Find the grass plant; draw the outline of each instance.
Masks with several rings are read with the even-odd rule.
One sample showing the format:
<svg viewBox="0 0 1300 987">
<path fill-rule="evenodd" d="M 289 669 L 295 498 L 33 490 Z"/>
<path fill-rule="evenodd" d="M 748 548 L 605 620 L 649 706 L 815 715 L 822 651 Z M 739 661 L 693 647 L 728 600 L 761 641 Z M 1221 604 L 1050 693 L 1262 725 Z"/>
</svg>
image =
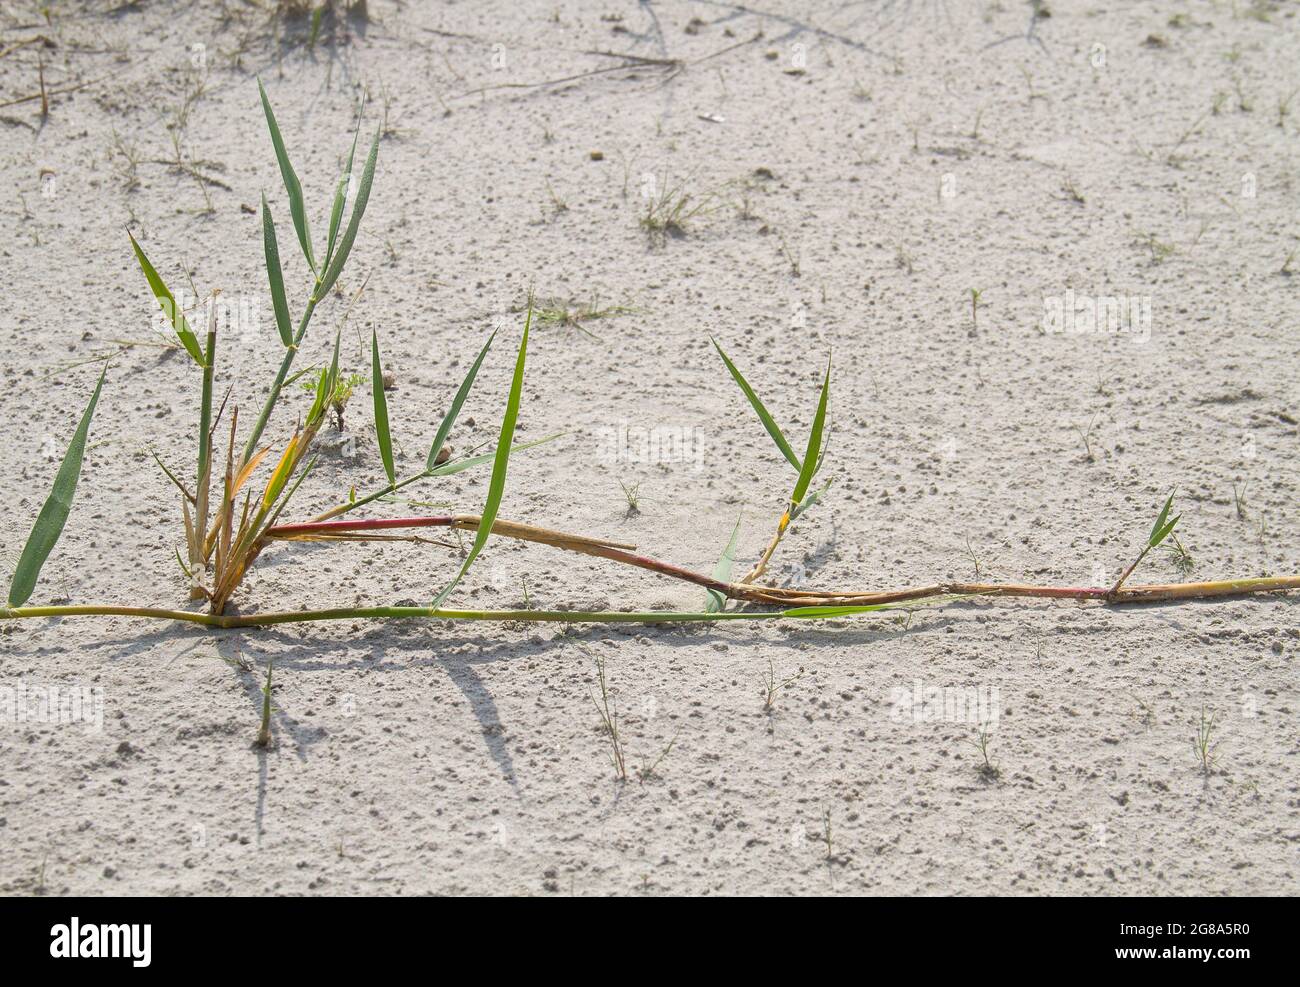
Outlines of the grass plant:
<svg viewBox="0 0 1300 987">
<path fill-rule="evenodd" d="M 1202 706 L 1197 731 L 1192 743 L 1194 754 L 1199 767 L 1204 775 L 1208 777 L 1212 772 L 1217 760 L 1218 742 L 1213 738 L 1216 724 L 1216 714 L 1212 713 L 1207 714 L 1206 708 Z"/>
<path fill-rule="evenodd" d="M 1130 586 L 1127 581 L 1150 551 L 1169 537 L 1178 521 L 1170 494 L 1137 557 L 1110 588 L 984 582 L 978 564 L 974 582 L 947 582 L 888 589 L 835 589 L 774 586 L 764 577 L 792 526 L 825 496 L 831 481 L 814 485 L 826 462 L 830 433 L 831 362 L 828 355 L 806 439 L 797 451 L 755 389 L 715 338 L 712 346 L 794 476 L 767 544 L 740 580 L 732 577 L 740 530 L 738 521 L 710 576 L 639 552 L 635 545 L 513 521 L 500 516 L 511 455 L 555 437 L 515 444 L 534 309 L 531 300 L 519 340 L 495 449 L 448 458 L 445 445 L 497 336 L 494 332 L 482 345 L 442 419 L 423 466 L 411 475 L 399 476 L 378 332 L 370 339 L 372 415 L 384 480 L 377 488 L 360 494 L 351 486 L 338 504 L 308 519 L 286 521 L 284 514 L 316 462 L 312 443 L 331 414 L 341 425 L 342 407 L 359 380 L 341 373 L 337 332 L 328 366 L 293 371 L 316 308 L 330 300 L 356 241 L 376 170 L 382 128 L 376 129 L 355 187 L 351 176 L 360 134 L 358 126 L 329 210 L 325 237 L 313 237 L 303 192 L 266 92 L 259 91 L 298 246 L 308 272 L 306 296 L 296 323 L 289 303 L 277 229 L 268 199 L 262 199 L 262 242 L 278 337 L 284 352 L 260 409 L 245 432 L 237 401 L 215 394 L 215 372 L 220 353 L 214 305 L 201 339 L 139 242 L 129 241 L 142 272 L 198 379 L 196 447 L 192 473 L 158 463 L 179 494 L 185 550 L 175 554 L 190 579 L 190 596 L 207 608 L 81 603 L 30 605 L 41 572 L 68 520 L 108 366 L 101 372 L 15 569 L 1 620 L 122 616 L 176 621 L 218 629 L 339 620 L 397 619 L 582 623 L 677 623 L 848 618 L 886 608 L 945 603 L 968 596 L 1090 601 L 1103 605 L 1224 598 L 1300 589 L 1300 576 L 1272 576 L 1218 581 Z M 263 551 L 289 551 L 299 542 L 426 540 L 418 532 L 431 527 L 474 536 L 458 569 L 428 604 L 324 607 L 232 613 L 228 610 Z M 707 592 L 699 610 L 566 610 L 535 608 L 494 610 L 455 608 L 448 601 L 494 535 L 606 560 L 698 586 Z M 362 516 L 363 508 L 395 501 L 395 494 L 410 485 L 490 464 L 487 496 L 479 513 L 389 517 Z M 276 412 L 286 403 L 290 383 L 311 382 L 311 402 L 290 433 L 264 441 Z M 682 222 L 703 206 L 667 189 L 649 212 L 660 230 Z"/>
</svg>

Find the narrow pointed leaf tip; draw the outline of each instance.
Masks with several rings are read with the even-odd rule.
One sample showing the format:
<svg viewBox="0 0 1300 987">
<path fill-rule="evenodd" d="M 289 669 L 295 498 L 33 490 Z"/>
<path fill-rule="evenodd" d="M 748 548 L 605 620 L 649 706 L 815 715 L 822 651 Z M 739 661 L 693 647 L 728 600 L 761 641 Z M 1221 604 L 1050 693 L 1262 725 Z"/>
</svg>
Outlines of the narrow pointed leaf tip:
<svg viewBox="0 0 1300 987">
<path fill-rule="evenodd" d="M 741 523 L 741 518 L 738 518 L 729 540 L 712 573 L 712 578 L 722 582 L 730 582 Z M 706 612 L 713 613 L 724 609 L 726 602 L 726 597 L 718 590 L 708 589 L 706 600 Z"/>
<path fill-rule="evenodd" d="M 367 206 L 373 180 L 381 132 L 377 127 L 368 155 L 358 187 L 347 226 L 337 243 L 337 247 L 315 293 L 316 298 L 323 298 L 337 280 L 347 260 L 353 245 L 363 216 Z"/>
<path fill-rule="evenodd" d="M 826 417 L 828 406 L 830 383 L 830 362 L 829 357 L 825 374 L 818 406 L 810 432 L 802 468 L 791 499 L 793 504 L 797 507 L 802 504 L 812 480 L 820 466 L 820 452 L 822 448 Z"/>
<path fill-rule="evenodd" d="M 299 435 L 295 434 L 288 442 L 277 465 L 268 482 L 262 501 L 262 511 L 268 511 L 278 498 L 288 480 L 295 458 L 295 454 L 299 440 Z"/>
<path fill-rule="evenodd" d="M 8 595 L 8 605 L 21 607 L 30 598 L 42 567 L 58 541 L 68 518 L 79 479 L 87 438 L 106 372 L 107 366 L 100 376 L 56 476 L 52 490 L 37 519 L 17 565 Z"/>
<path fill-rule="evenodd" d="M 144 253 L 133 235 L 127 230 L 137 260 L 162 311 L 172 325 L 181 344 L 198 366 L 203 367 L 205 362 L 199 342 L 189 325 L 182 310 L 177 304 L 174 297 Z"/>
<path fill-rule="evenodd" d="M 1180 519 L 1181 514 L 1166 522 L 1171 509 L 1174 495 L 1171 493 L 1155 522 L 1149 537 L 1149 546 L 1153 548 L 1157 547 L 1173 529 Z"/>
<path fill-rule="evenodd" d="M 312 249 L 301 184 L 288 157 L 281 133 L 264 87 L 259 78 L 258 85 L 265 116 L 282 177 L 290 202 L 291 215 L 304 256 L 313 272 L 317 271 L 317 266 Z"/>
<path fill-rule="evenodd" d="M 277 328 L 283 344 L 286 348 L 293 346 L 293 333 L 283 281 L 283 275 L 278 250 L 278 244 L 272 214 L 265 195 L 262 194 L 262 204 L 265 260 L 273 307 Z"/>
<path fill-rule="evenodd" d="M 784 456 L 797 472 L 802 470 L 802 465 L 781 430 L 745 378 L 728 357 L 716 340 L 710 337 L 711 341 L 734 379 L 751 404 L 768 433 Z"/>
<path fill-rule="evenodd" d="M 442 477 L 452 475 L 495 460 L 497 454 L 493 451 L 489 453 L 458 460 L 451 460 L 437 467 L 427 474 L 432 477 Z M 510 451 L 512 455 L 548 443 L 569 433 L 559 432 L 525 443 L 518 443 L 512 446 Z"/>
<path fill-rule="evenodd" d="M 427 471 L 432 472 L 438 467 L 437 458 L 471 390 L 477 374 L 495 338 L 495 330 L 489 337 L 466 375 L 455 396 L 449 410 L 441 423 L 430 448 L 427 463 Z"/>
<path fill-rule="evenodd" d="M 324 264 L 328 268 L 333 255 L 340 223 L 350 186 L 357 142 L 360 132 L 361 117 L 359 113 L 356 129 L 344 172 L 338 183 L 331 211 L 326 253 Z"/>
<path fill-rule="evenodd" d="M 472 548 L 455 578 L 440 592 L 432 604 L 433 609 L 439 608 L 471 566 L 487 541 L 504 493 L 511 444 L 517 421 L 523 385 L 532 310 L 531 297 L 503 418 L 486 500 Z"/>
<path fill-rule="evenodd" d="M 395 484 L 396 478 L 391 437 L 381 361 L 377 340 L 377 332 L 372 329 L 372 385 L 375 428 L 383 466 L 391 487 Z"/>
<path fill-rule="evenodd" d="M 782 616 L 791 618 L 818 619 L 858 615 L 891 608 L 892 604 L 876 604 L 872 605 L 816 606 L 793 608 L 782 611 Z"/>
</svg>

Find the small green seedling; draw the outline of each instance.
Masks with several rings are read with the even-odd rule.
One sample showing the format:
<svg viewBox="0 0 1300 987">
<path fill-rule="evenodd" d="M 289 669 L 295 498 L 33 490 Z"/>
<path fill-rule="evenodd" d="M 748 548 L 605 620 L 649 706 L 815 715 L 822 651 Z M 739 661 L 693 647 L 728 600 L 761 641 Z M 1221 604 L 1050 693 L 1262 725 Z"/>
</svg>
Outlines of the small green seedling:
<svg viewBox="0 0 1300 987">
<path fill-rule="evenodd" d="M 712 193 L 695 193 L 687 190 L 683 184 L 672 185 L 666 177 L 662 182 L 655 181 L 657 190 L 647 197 L 646 210 L 638 222 L 654 242 L 662 244 L 670 237 L 680 238 L 687 235 L 692 220 L 714 210 L 717 206 Z"/>
<path fill-rule="evenodd" d="M 640 513 L 640 496 L 639 492 L 640 486 L 640 482 L 629 484 L 620 479 L 619 483 L 626 501 L 626 505 L 625 516 L 630 517 Z"/>
<path fill-rule="evenodd" d="M 1202 705 L 1197 733 L 1193 740 L 1193 750 L 1197 761 L 1203 774 L 1208 777 L 1212 772 L 1214 766 L 1217 761 L 1217 751 L 1219 744 L 1213 738 L 1216 722 L 1216 714 L 1211 712 L 1207 717 L 1206 708 Z"/>
<path fill-rule="evenodd" d="M 635 308 L 618 305 L 601 306 L 598 300 L 582 303 L 576 303 L 551 298 L 548 302 L 538 306 L 535 317 L 544 325 L 550 325 L 576 329 L 597 342 L 601 339 L 586 327 L 585 323 L 635 313 Z"/>
<path fill-rule="evenodd" d="M 675 745 L 678 734 L 674 734 L 668 743 L 660 752 L 653 762 L 643 762 L 641 767 L 636 769 L 638 780 L 642 785 L 650 778 L 658 777 L 658 768 L 667 757 Z"/>
<path fill-rule="evenodd" d="M 778 679 L 774 667 L 774 662 L 769 658 L 769 670 L 760 680 L 762 687 L 759 694 L 763 699 L 763 712 L 770 714 L 774 709 L 776 698 L 779 692 L 803 678 L 806 673 L 804 667 L 800 666 L 797 672 L 783 679 Z"/>
<path fill-rule="evenodd" d="M 340 376 L 336 383 L 333 391 L 327 398 L 327 404 L 334 418 L 334 430 L 340 432 L 345 430 L 344 416 L 347 406 L 353 395 L 355 388 L 364 382 L 365 378 L 359 374 L 350 374 L 346 376 Z M 315 379 L 307 379 L 300 383 L 301 389 L 307 392 L 314 393 L 318 384 Z"/>
<path fill-rule="evenodd" d="M 1175 533 L 1170 532 L 1169 541 L 1164 547 L 1170 554 L 1175 567 L 1183 578 L 1187 577 L 1195 567 L 1195 561 Z"/>
<path fill-rule="evenodd" d="M 970 296 L 972 319 L 972 333 L 978 330 L 978 312 L 983 291 L 982 289 L 970 288 L 968 291 Z"/>
<path fill-rule="evenodd" d="M 1141 714 L 1139 720 L 1148 731 L 1155 723 L 1155 715 L 1153 710 L 1150 705 L 1134 694 L 1129 693 L 1131 697 L 1141 710 Z"/>
<path fill-rule="evenodd" d="M 256 741 L 258 747 L 268 748 L 272 739 L 271 726 L 271 706 L 273 658 L 269 658 L 268 663 L 267 675 L 263 693 L 263 701 L 261 722 Z"/>
<path fill-rule="evenodd" d="M 593 694 L 592 698 L 601 718 L 603 732 L 609 740 L 611 746 L 610 757 L 618 781 L 627 782 L 627 774 L 623 740 L 620 733 L 617 709 L 610 697 L 606 676 L 605 660 L 598 656 L 596 663 L 599 688 L 599 699 Z"/>
<path fill-rule="evenodd" d="M 1173 167 L 1179 167 L 1182 160 L 1179 151 L 1192 137 L 1198 134 L 1205 120 L 1212 114 L 1212 110 L 1197 118 L 1183 133 L 1176 142 L 1166 156 L 1166 162 Z"/>
<path fill-rule="evenodd" d="M 778 234 L 779 241 L 782 254 L 790 268 L 792 276 L 797 278 L 801 276 L 801 252 L 797 249 L 792 249 L 783 234 Z"/>
<path fill-rule="evenodd" d="M 1177 252 L 1177 248 L 1174 244 L 1162 241 L 1152 232 L 1137 235 L 1138 242 L 1146 246 L 1150 252 L 1151 264 L 1158 265 L 1163 263 Z"/>
<path fill-rule="evenodd" d="M 1254 109 L 1254 98 L 1245 92 L 1243 82 L 1240 76 L 1234 76 L 1232 82 L 1237 101 L 1239 112 L 1246 113 L 1251 113 Z"/>
<path fill-rule="evenodd" d="M 970 743 L 980 754 L 982 758 L 982 763 L 977 769 L 981 780 L 992 781 L 1000 777 L 1001 771 L 990 759 L 989 749 L 992 733 L 987 723 L 980 723 L 977 727 L 976 739 Z"/>
<path fill-rule="evenodd" d="M 1294 89 L 1284 96 L 1278 97 L 1277 108 L 1277 126 L 1281 129 L 1285 130 L 1286 124 L 1290 114 L 1291 104 L 1299 89 Z"/>
<path fill-rule="evenodd" d="M 1236 515 L 1239 520 L 1246 520 L 1248 517 L 1247 509 L 1246 492 L 1249 481 L 1245 481 L 1238 487 L 1237 482 L 1232 484 L 1234 502 Z"/>
<path fill-rule="evenodd" d="M 1085 446 L 1085 457 L 1087 462 L 1095 462 L 1096 458 L 1092 435 L 1097 421 L 1098 415 L 1094 415 L 1086 429 L 1082 428 L 1076 424 L 1072 426 L 1079 435 Z"/>
<path fill-rule="evenodd" d="M 559 195 L 552 185 L 548 177 L 545 181 L 546 188 L 553 213 L 552 219 L 569 210 L 569 206 L 566 200 Z"/>
<path fill-rule="evenodd" d="M 714 346 L 729 372 L 748 400 L 778 449 L 798 474 L 787 508 L 778 523 L 777 531 L 765 551 L 742 582 L 752 583 L 761 578 L 790 524 L 819 500 L 829 486 L 829 482 L 816 491 L 810 491 L 811 482 L 822 466 L 828 445 L 826 422 L 829 399 L 831 362 L 828 358 L 818 405 L 810 430 L 804 456 L 801 461 L 777 424 L 749 383 L 728 357 L 716 340 L 711 338 Z"/>
<path fill-rule="evenodd" d="M 1181 518 L 1181 514 L 1169 519 L 1174 495 L 1171 493 L 1157 518 L 1146 543 L 1137 557 L 1123 572 L 1117 581 L 1107 594 L 1107 598 L 1113 600 L 1118 594 L 1124 582 L 1150 551 L 1160 545 L 1170 534 Z"/>
</svg>

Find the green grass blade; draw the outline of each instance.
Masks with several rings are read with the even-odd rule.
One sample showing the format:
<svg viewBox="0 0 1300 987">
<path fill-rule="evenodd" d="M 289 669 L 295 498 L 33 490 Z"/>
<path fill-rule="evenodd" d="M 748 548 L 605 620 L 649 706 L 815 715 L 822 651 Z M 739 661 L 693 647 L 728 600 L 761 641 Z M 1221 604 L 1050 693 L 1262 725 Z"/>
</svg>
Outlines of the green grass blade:
<svg viewBox="0 0 1300 987">
<path fill-rule="evenodd" d="M 172 482 L 186 499 L 191 503 L 195 502 L 195 497 L 166 465 L 154 450 L 150 450 L 151 454 L 168 479 Z"/>
<path fill-rule="evenodd" d="M 329 375 L 327 371 L 321 370 L 318 374 L 313 403 L 308 413 L 307 420 L 312 423 L 325 414 L 327 402 L 330 392 L 328 383 Z"/>
<path fill-rule="evenodd" d="M 268 747 L 272 739 L 270 727 L 271 713 L 272 679 L 273 665 L 274 659 L 272 655 L 268 660 L 268 668 L 265 686 L 263 690 L 263 699 L 262 716 L 257 738 L 257 744 L 262 747 Z"/>
<path fill-rule="evenodd" d="M 278 522 L 279 517 L 298 489 L 311 473 L 319 460 L 319 456 L 314 456 L 300 472 L 293 484 L 288 487 L 287 491 L 263 527 L 262 531 Z"/>
<path fill-rule="evenodd" d="M 829 357 L 817 411 L 810 432 L 802 468 L 791 499 L 797 507 L 802 504 L 811 482 L 820 465 L 819 453 L 822 447 L 825 420 L 828 406 L 830 382 L 830 362 Z"/>
<path fill-rule="evenodd" d="M 486 501 L 473 545 L 458 574 L 446 588 L 439 593 L 431 607 L 438 608 L 467 572 L 487 541 L 504 492 L 512 439 L 517 421 L 524 377 L 528 340 L 532 314 L 531 299 L 515 366 L 502 424 Z"/>
<path fill-rule="evenodd" d="M 726 582 L 730 581 L 742 518 L 738 518 L 727 545 L 712 572 L 712 579 Z M 726 597 L 718 590 L 708 589 L 706 603 L 706 612 L 719 612 L 725 607 Z"/>
<path fill-rule="evenodd" d="M 330 369 L 328 375 L 328 382 L 331 395 L 332 394 L 339 380 L 339 363 L 341 330 L 341 326 L 336 332 L 336 338 L 333 350 Z"/>
<path fill-rule="evenodd" d="M 179 552 L 179 548 L 174 546 L 175 557 L 187 580 L 192 579 L 193 577 L 192 571 L 184 562 Z"/>
<path fill-rule="evenodd" d="M 429 477 L 442 477 L 449 476 L 491 461 L 495 461 L 496 455 L 495 451 L 461 460 L 449 461 L 423 475 Z M 568 433 L 560 432 L 533 441 L 513 445 L 510 449 L 511 454 L 527 450 L 552 441 Z"/>
<path fill-rule="evenodd" d="M 107 367 L 102 372 L 57 474 L 51 492 L 38 516 L 15 570 L 8 596 L 8 606 L 22 606 L 30 598 L 42 567 L 58 541 L 69 515 L 79 478 L 90 424 L 100 395 Z"/>
<path fill-rule="evenodd" d="M 273 219 L 265 194 L 262 194 L 262 205 L 265 259 L 274 313 L 277 326 L 283 345 L 287 348 L 293 346 L 293 331 L 284 287 L 282 271 Z"/>
<path fill-rule="evenodd" d="M 780 613 L 784 617 L 810 619 L 822 619 L 845 616 L 849 616 L 893 608 L 895 604 L 875 604 L 877 605 L 837 606 L 814 606 L 788 609 Z"/>
<path fill-rule="evenodd" d="M 175 301 L 174 297 L 142 250 L 132 234 L 128 231 L 136 258 L 162 310 L 171 322 L 182 345 L 199 367 L 205 365 L 201 348 L 197 338 L 189 326 L 183 312 Z"/>
<path fill-rule="evenodd" d="M 264 87 L 259 78 L 258 86 L 265 115 L 284 184 L 289 198 L 292 218 L 304 255 L 313 271 L 317 272 L 317 266 L 312 249 L 301 184 L 289 160 L 282 136 Z"/>
<path fill-rule="evenodd" d="M 728 357 L 714 338 L 710 337 L 725 365 L 753 407 L 765 428 L 782 453 L 796 471 L 802 471 L 802 465 L 781 430 L 745 378 Z"/>
<path fill-rule="evenodd" d="M 337 187 L 331 213 L 327 249 L 324 264 L 328 268 L 333 255 L 342 214 L 346 201 L 347 193 L 351 180 L 357 142 L 360 131 L 360 115 L 345 169 Z"/>
<path fill-rule="evenodd" d="M 207 332 L 207 344 L 201 388 L 198 446 L 198 458 L 196 478 L 196 497 L 205 503 L 208 488 L 205 477 L 210 477 L 211 457 L 211 418 L 217 337 L 216 330 L 217 313 L 214 296 L 210 305 L 209 325 Z M 207 518 L 202 518 L 199 523 L 204 524 Z"/>
<path fill-rule="evenodd" d="M 391 487 L 396 481 L 392 444 L 379 348 L 377 342 L 377 332 L 372 329 L 372 386 L 374 410 L 374 421 L 382 462 Z"/>
<path fill-rule="evenodd" d="M 792 522 L 797 519 L 804 513 L 817 504 L 832 484 L 834 480 L 828 480 L 822 487 L 808 494 L 798 506 L 791 511 L 790 516 Z"/>
<path fill-rule="evenodd" d="M 381 129 L 376 129 L 351 212 L 348 224 L 338 243 L 337 251 L 331 259 L 327 269 L 315 294 L 316 299 L 323 298 L 334 284 L 347 260 L 368 202 L 376 163 Z"/>
<path fill-rule="evenodd" d="M 437 457 L 457 418 L 464 403 L 467 398 L 480 367 L 495 337 L 495 332 L 492 332 L 464 379 L 454 398 L 451 406 L 440 426 L 431 446 L 427 462 L 427 470 L 432 474 L 437 466 Z"/>
<path fill-rule="evenodd" d="M 1157 546 L 1159 542 L 1164 536 L 1168 534 L 1168 530 L 1172 530 L 1172 526 L 1162 534 L 1160 533 L 1171 510 L 1174 495 L 1172 492 L 1164 505 L 1154 524 L 1149 537 L 1149 545 L 1153 548 Z"/>
<path fill-rule="evenodd" d="M 1172 531 L 1181 518 L 1181 514 L 1172 519 L 1160 529 L 1152 534 L 1149 544 L 1151 548 L 1157 547 Z"/>
</svg>

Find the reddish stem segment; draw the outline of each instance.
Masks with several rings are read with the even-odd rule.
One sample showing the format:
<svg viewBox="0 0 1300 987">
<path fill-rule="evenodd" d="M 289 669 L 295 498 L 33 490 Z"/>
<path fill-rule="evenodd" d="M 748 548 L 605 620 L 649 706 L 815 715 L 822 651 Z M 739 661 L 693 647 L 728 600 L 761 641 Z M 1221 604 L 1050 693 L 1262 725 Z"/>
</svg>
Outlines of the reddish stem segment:
<svg viewBox="0 0 1300 987">
<path fill-rule="evenodd" d="M 616 561 L 715 590 L 732 599 L 771 605 L 792 606 L 865 605 L 902 602 L 946 596 L 980 596 L 1091 600 L 1114 603 L 1170 601 L 1224 597 L 1300 589 L 1300 576 L 1260 578 L 1195 583 L 1163 584 L 1121 588 L 1059 587 L 1022 584 L 946 583 L 886 591 L 847 591 L 801 590 L 726 582 L 632 551 L 635 546 L 568 533 L 498 518 L 493 524 L 492 533 Z M 440 515 L 436 516 L 386 519 L 333 520 L 274 526 L 266 531 L 266 537 L 279 540 L 329 540 L 391 529 L 437 527 L 476 531 L 482 518 L 474 515 Z"/>
</svg>

